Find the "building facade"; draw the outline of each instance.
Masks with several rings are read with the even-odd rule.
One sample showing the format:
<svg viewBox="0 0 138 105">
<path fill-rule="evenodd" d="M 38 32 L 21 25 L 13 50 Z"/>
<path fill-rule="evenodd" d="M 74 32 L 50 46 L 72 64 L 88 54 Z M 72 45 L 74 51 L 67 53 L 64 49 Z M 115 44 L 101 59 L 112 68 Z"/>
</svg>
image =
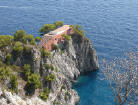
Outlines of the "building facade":
<svg viewBox="0 0 138 105">
<path fill-rule="evenodd" d="M 49 51 L 53 50 L 52 49 L 52 44 L 58 45 L 60 43 L 64 41 L 63 36 L 64 35 L 72 35 L 74 32 L 72 27 L 69 26 L 71 25 L 65 25 L 61 27 L 56 29 L 56 30 L 50 32 L 44 35 L 41 40 L 38 46 L 41 48 L 43 47 L 44 48 Z"/>
</svg>

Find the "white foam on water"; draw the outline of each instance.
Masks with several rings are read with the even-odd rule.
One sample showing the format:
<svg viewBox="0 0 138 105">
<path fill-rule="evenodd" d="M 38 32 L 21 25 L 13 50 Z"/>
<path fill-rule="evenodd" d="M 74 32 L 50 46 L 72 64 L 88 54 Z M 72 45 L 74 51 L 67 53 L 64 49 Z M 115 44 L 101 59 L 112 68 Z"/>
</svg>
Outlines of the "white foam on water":
<svg viewBox="0 0 138 105">
<path fill-rule="evenodd" d="M 19 7 L 9 6 L 0 6 L 0 8 L 4 8 L 17 9 L 29 9 L 33 7 L 29 6 Z"/>
</svg>

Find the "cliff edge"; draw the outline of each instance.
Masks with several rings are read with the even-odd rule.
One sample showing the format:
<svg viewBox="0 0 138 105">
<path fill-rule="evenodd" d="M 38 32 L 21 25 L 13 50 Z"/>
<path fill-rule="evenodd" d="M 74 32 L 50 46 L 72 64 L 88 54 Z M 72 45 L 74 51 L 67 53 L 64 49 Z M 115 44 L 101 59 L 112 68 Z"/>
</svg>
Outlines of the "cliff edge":
<svg viewBox="0 0 138 105">
<path fill-rule="evenodd" d="M 38 74 L 40 77 L 41 84 L 41 88 L 40 89 L 36 89 L 33 93 L 31 91 L 31 96 L 26 96 L 26 90 L 24 90 L 26 86 L 25 85 L 27 84 L 24 80 L 20 79 L 18 79 L 18 93 L 12 93 L 1 87 L 3 87 L 1 84 L 0 93 L 0 104 L 3 105 L 74 105 L 78 103 L 79 101 L 79 97 L 76 91 L 72 89 L 72 82 L 78 78 L 80 74 L 81 74 L 99 69 L 98 68 L 98 59 L 96 53 L 92 44 L 90 40 L 85 37 L 73 34 L 69 40 L 66 40 L 57 47 L 59 48 L 54 49 L 52 52 L 48 53 L 44 53 L 44 51 L 34 46 L 29 46 L 23 45 L 32 49 L 30 51 L 26 56 L 25 52 L 24 52 L 14 60 L 12 60 L 12 64 L 21 67 L 23 67 L 25 63 L 31 65 L 31 73 Z M 46 101 L 44 97 L 47 91 L 45 93 L 45 89 L 49 89 L 50 90 L 46 96 L 47 96 Z M 4 53 L 0 52 L 0 56 L 4 59 Z M 19 72 L 13 71 L 19 76 L 21 76 Z M 24 87 L 23 88 L 23 84 L 24 82 Z M 7 84 L 4 85 L 8 85 L 8 82 Z"/>
</svg>

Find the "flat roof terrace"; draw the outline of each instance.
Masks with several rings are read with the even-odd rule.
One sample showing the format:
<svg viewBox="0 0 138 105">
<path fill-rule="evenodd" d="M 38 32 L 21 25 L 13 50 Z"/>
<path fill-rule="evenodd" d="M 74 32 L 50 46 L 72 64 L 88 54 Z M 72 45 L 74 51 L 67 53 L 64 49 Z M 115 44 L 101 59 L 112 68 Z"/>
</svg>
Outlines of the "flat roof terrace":
<svg viewBox="0 0 138 105">
<path fill-rule="evenodd" d="M 53 35 L 58 35 L 68 30 L 69 28 L 70 30 L 70 25 L 65 25 L 61 27 L 56 29 L 56 30 L 50 32 L 44 35 L 44 36 Z"/>
</svg>

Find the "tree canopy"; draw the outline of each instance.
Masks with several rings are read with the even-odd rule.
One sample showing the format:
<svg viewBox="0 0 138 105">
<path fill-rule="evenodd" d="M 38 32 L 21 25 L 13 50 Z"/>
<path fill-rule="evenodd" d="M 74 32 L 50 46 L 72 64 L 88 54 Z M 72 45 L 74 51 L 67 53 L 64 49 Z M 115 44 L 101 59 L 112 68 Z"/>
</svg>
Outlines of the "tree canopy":
<svg viewBox="0 0 138 105">
<path fill-rule="evenodd" d="M 12 44 L 14 37 L 10 35 L 0 35 L 0 50 L 4 50 L 7 46 L 13 45 Z"/>
<path fill-rule="evenodd" d="M 61 21 L 56 21 L 55 23 L 51 24 L 44 24 L 43 27 L 41 27 L 39 31 L 42 35 L 54 30 L 57 28 L 58 28 L 64 25 L 65 24 Z"/>
<path fill-rule="evenodd" d="M 73 25 L 70 25 L 70 27 L 72 27 L 76 35 L 79 35 L 83 37 L 84 35 L 85 37 L 85 33 L 81 25 L 75 25 L 77 26 Z"/>
<path fill-rule="evenodd" d="M 19 41 L 23 42 L 26 35 L 25 31 L 23 30 L 17 30 L 14 34 L 14 39 L 15 41 Z"/>
<path fill-rule="evenodd" d="M 16 42 L 13 48 L 13 51 L 17 54 L 21 54 L 22 50 L 23 52 L 23 47 L 21 42 L 17 41 L 19 42 Z"/>
</svg>

